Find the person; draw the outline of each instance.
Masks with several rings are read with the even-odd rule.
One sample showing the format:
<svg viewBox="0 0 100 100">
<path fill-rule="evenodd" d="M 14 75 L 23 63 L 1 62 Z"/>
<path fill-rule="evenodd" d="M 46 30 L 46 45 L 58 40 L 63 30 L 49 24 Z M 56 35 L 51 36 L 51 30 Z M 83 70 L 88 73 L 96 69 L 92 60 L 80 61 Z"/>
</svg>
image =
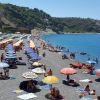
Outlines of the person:
<svg viewBox="0 0 100 100">
<path fill-rule="evenodd" d="M 62 100 L 63 98 L 64 97 L 60 95 L 60 92 L 58 88 L 56 87 L 55 87 L 51 90 L 52 100 Z"/>
<path fill-rule="evenodd" d="M 94 90 L 90 91 L 89 95 L 95 95 L 96 93 L 95 89 L 92 89 Z"/>
<path fill-rule="evenodd" d="M 70 58 L 73 59 L 75 59 L 75 53 L 70 52 L 72 53 L 70 53 Z"/>
<path fill-rule="evenodd" d="M 44 64 L 43 66 L 45 71 L 46 72 L 46 66 Z M 44 77 L 46 77 L 46 73 L 45 72 L 44 74 Z"/>
<path fill-rule="evenodd" d="M 93 74 L 95 73 L 93 73 L 95 69 L 95 68 L 94 64 L 90 64 L 92 65 L 88 66 L 87 70 L 88 68 L 88 74 L 94 75 Z"/>
<path fill-rule="evenodd" d="M 0 79 L 3 79 L 3 74 L 4 73 L 0 72 Z"/>
<path fill-rule="evenodd" d="M 67 79 L 69 82 L 70 79 L 69 75 L 67 75 Z"/>
<path fill-rule="evenodd" d="M 79 95 L 79 99 L 80 99 L 86 95 L 84 93 L 80 93 Z"/>
<path fill-rule="evenodd" d="M 67 59 L 68 58 L 66 54 L 65 53 L 62 55 L 62 59 Z"/>
<path fill-rule="evenodd" d="M 90 56 L 88 59 L 89 60 L 91 60 Z"/>
<path fill-rule="evenodd" d="M 93 100 L 100 100 L 100 96 L 97 96 L 97 98 Z"/>
<path fill-rule="evenodd" d="M 2 62 L 4 58 L 4 54 L 2 52 L 1 57 L 1 62 Z"/>
<path fill-rule="evenodd" d="M 36 89 L 36 88 L 35 84 L 31 82 L 33 81 L 30 80 L 27 85 L 27 91 L 30 92 L 34 92 L 32 91 Z"/>
<path fill-rule="evenodd" d="M 52 74 L 53 74 L 51 69 L 49 69 L 49 71 L 47 73 L 48 76 L 52 76 Z"/>
<path fill-rule="evenodd" d="M 5 78 L 8 78 L 9 76 L 9 68 L 4 68 L 4 74 Z"/>
<path fill-rule="evenodd" d="M 37 47 L 36 50 L 36 52 L 39 56 L 39 51 Z"/>
<path fill-rule="evenodd" d="M 46 53 L 44 51 L 42 55 L 44 58 L 46 55 Z"/>
<path fill-rule="evenodd" d="M 84 91 L 85 91 L 89 94 L 90 93 L 90 89 L 89 85 L 86 85 L 85 89 L 84 87 Z"/>
<path fill-rule="evenodd" d="M 95 59 L 95 60 L 98 65 L 99 60 L 98 62 L 98 58 Z"/>
</svg>

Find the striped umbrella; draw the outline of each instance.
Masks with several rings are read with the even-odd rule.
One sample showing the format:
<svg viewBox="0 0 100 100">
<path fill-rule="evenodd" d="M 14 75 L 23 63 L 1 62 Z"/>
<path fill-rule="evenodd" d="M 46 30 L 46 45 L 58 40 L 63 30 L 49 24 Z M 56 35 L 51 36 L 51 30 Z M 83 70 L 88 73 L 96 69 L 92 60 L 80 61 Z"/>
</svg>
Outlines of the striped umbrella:
<svg viewBox="0 0 100 100">
<path fill-rule="evenodd" d="M 23 77 L 27 79 L 34 79 L 38 77 L 35 73 L 31 72 L 26 72 L 22 74 Z"/>
</svg>

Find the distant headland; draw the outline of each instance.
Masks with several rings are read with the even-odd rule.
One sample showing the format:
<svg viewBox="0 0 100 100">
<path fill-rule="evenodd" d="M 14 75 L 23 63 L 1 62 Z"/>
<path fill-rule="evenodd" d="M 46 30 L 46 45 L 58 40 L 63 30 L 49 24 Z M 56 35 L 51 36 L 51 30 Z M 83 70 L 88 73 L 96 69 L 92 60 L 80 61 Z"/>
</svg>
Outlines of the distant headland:
<svg viewBox="0 0 100 100">
<path fill-rule="evenodd" d="M 62 18 L 52 17 L 48 14 L 43 11 L 38 9 L 39 8 L 30 9 L 27 7 L 20 7 L 15 5 L 9 4 L 1 4 L 0 2 L 0 30 L 1 32 L 12 33 L 18 32 L 27 33 L 31 33 L 31 30 L 36 29 L 40 31 L 44 31 L 48 33 L 48 32 L 52 32 L 60 34 L 67 33 L 100 33 L 100 20 L 97 20 L 89 18 L 82 18 L 70 17 Z"/>
</svg>

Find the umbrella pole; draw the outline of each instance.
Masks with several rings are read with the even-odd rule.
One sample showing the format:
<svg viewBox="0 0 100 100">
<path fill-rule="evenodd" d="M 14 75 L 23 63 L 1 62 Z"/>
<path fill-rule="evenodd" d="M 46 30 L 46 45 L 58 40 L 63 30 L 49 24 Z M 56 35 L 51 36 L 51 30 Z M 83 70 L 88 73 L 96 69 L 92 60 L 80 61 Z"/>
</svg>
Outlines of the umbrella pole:
<svg viewBox="0 0 100 100">
<path fill-rule="evenodd" d="M 69 75 L 68 74 L 66 78 L 69 82 L 70 79 Z"/>
<path fill-rule="evenodd" d="M 52 95 L 53 89 L 52 88 L 52 84 L 50 84 L 50 95 Z"/>
<path fill-rule="evenodd" d="M 52 90 L 52 84 L 50 84 L 50 90 Z"/>
</svg>

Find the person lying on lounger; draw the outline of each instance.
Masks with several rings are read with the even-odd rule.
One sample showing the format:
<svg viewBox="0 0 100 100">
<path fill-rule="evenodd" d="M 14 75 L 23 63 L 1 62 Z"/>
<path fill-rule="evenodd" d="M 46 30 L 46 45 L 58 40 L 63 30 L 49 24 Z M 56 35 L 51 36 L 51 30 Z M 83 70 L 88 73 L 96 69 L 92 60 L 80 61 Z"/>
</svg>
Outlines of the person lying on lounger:
<svg viewBox="0 0 100 100">
<path fill-rule="evenodd" d="M 79 85 L 75 80 L 71 79 L 67 81 L 65 80 L 63 80 L 63 84 L 71 86 L 79 86 Z"/>
<path fill-rule="evenodd" d="M 33 92 L 36 88 L 35 84 L 33 83 L 31 82 L 33 81 L 29 81 L 27 85 L 27 91 L 29 92 Z"/>
</svg>

